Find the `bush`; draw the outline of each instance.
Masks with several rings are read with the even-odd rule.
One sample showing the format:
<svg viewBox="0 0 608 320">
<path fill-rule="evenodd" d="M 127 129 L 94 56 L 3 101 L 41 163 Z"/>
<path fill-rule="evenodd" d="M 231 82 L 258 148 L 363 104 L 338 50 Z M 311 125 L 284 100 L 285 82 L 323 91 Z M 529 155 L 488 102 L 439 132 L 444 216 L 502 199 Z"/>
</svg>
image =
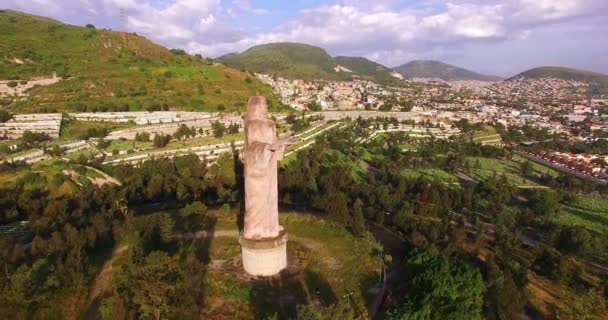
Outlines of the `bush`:
<svg viewBox="0 0 608 320">
<path fill-rule="evenodd" d="M 156 148 L 162 148 L 166 146 L 170 141 L 172 137 L 170 136 L 172 135 L 156 134 L 153 140 L 153 143 Z"/>
<path fill-rule="evenodd" d="M 171 78 L 173 77 L 173 73 L 170 71 L 165 71 L 164 73 L 164 77 L 167 78 Z"/>
<path fill-rule="evenodd" d="M 137 132 L 135 136 L 135 141 L 145 142 L 149 142 L 150 140 L 150 134 L 147 132 Z"/>
<path fill-rule="evenodd" d="M 92 24 L 86 24 L 85 27 L 91 29 L 95 29 L 96 27 Z"/>
<path fill-rule="evenodd" d="M 175 55 L 185 55 L 187 54 L 184 50 L 180 49 L 171 49 L 170 52 Z"/>
<path fill-rule="evenodd" d="M 17 86 L 19 84 L 15 81 L 9 81 L 7 84 L 7 86 L 13 88 Z"/>
<path fill-rule="evenodd" d="M 8 121 L 13 118 L 12 114 L 5 110 L 1 109 L 0 110 L 0 123 L 3 123 Z"/>
</svg>

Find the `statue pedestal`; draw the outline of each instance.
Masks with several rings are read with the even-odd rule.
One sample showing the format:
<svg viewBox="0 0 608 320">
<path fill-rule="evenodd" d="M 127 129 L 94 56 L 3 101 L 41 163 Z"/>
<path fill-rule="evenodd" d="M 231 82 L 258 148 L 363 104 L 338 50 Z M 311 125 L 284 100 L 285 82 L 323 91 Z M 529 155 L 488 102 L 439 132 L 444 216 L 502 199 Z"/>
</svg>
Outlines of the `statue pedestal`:
<svg viewBox="0 0 608 320">
<path fill-rule="evenodd" d="M 271 276 L 277 274 L 287 266 L 287 257 L 286 246 L 288 238 L 286 231 L 281 231 L 278 237 L 270 238 L 266 238 L 255 240 L 240 237 L 239 241 L 242 249 L 242 260 L 244 269 L 251 275 L 260 276 Z"/>
</svg>

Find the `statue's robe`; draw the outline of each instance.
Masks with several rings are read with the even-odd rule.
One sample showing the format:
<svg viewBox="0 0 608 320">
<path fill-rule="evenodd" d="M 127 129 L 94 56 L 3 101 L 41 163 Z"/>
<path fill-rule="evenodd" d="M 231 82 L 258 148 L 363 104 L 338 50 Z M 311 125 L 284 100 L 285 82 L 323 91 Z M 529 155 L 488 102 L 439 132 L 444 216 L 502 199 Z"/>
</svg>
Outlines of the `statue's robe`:
<svg viewBox="0 0 608 320">
<path fill-rule="evenodd" d="M 277 163 L 283 158 L 284 146 L 277 140 L 275 124 L 272 120 L 267 118 L 247 120 L 245 127 L 245 202 L 246 209 L 243 236 L 249 239 L 256 239 L 276 237 L 280 234 L 281 228 L 278 218 L 278 208 Z"/>
</svg>

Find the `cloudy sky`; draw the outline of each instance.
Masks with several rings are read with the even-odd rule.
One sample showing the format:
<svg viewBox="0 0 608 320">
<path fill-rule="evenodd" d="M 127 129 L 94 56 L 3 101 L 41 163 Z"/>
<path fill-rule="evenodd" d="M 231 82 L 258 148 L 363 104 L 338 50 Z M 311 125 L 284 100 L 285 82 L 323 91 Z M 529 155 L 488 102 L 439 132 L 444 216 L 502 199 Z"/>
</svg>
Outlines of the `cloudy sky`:
<svg viewBox="0 0 608 320">
<path fill-rule="evenodd" d="M 257 44 L 286 41 L 306 43 L 321 46 L 333 55 L 363 56 L 392 67 L 415 59 L 437 59 L 485 73 L 508 76 L 535 66 L 556 65 L 575 67 L 608 73 L 608 0 L 415 0 L 411 1 L 397 0 L 151 0 L 1 0 L 1 7 L 52 17 L 67 23 L 79 25 L 91 23 L 100 28 L 136 32 L 170 48 L 182 48 L 189 52 L 214 57 L 227 53 L 242 51 Z"/>
</svg>

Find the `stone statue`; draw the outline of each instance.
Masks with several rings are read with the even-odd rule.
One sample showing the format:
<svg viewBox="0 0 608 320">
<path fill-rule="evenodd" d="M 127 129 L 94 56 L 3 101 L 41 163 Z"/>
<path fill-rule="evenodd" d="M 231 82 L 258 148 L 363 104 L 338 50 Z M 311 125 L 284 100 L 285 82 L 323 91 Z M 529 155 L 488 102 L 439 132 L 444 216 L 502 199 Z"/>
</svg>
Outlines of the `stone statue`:
<svg viewBox="0 0 608 320">
<path fill-rule="evenodd" d="M 244 129 L 245 133 L 245 212 L 243 237 L 252 240 L 278 237 L 283 229 L 279 224 L 278 215 L 278 197 L 277 174 L 278 167 L 277 162 L 283 158 L 284 150 L 284 143 L 277 138 L 275 122 L 269 118 L 267 105 L 264 96 L 254 96 L 249 99 Z"/>
</svg>

